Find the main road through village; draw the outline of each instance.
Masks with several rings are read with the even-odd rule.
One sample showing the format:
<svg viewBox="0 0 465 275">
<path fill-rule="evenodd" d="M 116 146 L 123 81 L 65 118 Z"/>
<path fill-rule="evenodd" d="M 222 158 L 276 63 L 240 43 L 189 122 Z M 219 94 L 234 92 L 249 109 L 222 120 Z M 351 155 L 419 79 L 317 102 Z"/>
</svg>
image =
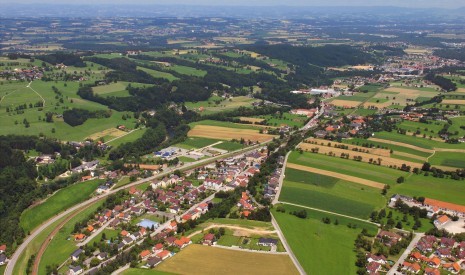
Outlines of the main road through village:
<svg viewBox="0 0 465 275">
<path fill-rule="evenodd" d="M 75 212 L 79 212 L 91 205 L 98 202 L 119 191 L 133 187 L 155 179 L 163 177 L 168 175 L 177 169 L 182 170 L 187 170 L 214 162 L 217 160 L 241 154 L 254 150 L 268 143 L 269 141 L 243 149 L 221 155 L 216 157 L 187 164 L 179 168 L 172 168 L 150 177 L 139 180 L 129 184 L 110 191 L 110 192 L 91 198 L 68 209 L 60 213 L 43 223 L 30 234 L 16 250 L 9 261 L 4 274 L 7 275 L 13 275 L 14 268 L 20 256 L 26 249 L 31 242 L 40 234 L 54 223 Z M 54 237 L 50 235 L 44 242 L 48 242 Z"/>
</svg>

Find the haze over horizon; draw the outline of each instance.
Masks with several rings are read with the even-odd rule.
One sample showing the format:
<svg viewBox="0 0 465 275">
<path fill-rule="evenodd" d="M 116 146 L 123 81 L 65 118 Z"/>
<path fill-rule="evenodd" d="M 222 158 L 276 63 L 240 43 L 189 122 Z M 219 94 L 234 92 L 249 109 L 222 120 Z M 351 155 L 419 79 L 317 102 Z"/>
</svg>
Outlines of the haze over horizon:
<svg viewBox="0 0 465 275">
<path fill-rule="evenodd" d="M 155 2 L 148 0 L 136 0 L 132 1 L 124 0 L 83 0 L 78 2 L 69 0 L 23 0 L 20 4 L 59 4 L 82 5 L 97 5 L 101 4 L 122 5 L 184 5 L 195 6 L 199 5 L 204 6 L 338 6 L 345 7 L 388 6 L 414 8 L 459 8 L 465 6 L 465 2 L 453 0 L 445 0 L 441 1 L 435 0 L 392 0 L 388 2 L 381 0 L 352 0 L 349 5 L 346 0 L 297 0 L 285 2 L 278 0 L 260 0 L 256 1 L 236 0 L 229 1 L 201 0 L 192 1 L 184 0 L 160 0 Z M 8 0 L 0 0 L 0 4 L 18 4 Z"/>
</svg>

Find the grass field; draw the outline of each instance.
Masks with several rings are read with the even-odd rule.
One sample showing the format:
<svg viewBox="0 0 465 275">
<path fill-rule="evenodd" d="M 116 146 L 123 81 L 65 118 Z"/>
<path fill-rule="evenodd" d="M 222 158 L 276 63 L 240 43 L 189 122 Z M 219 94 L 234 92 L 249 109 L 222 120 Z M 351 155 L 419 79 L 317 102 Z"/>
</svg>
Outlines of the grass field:
<svg viewBox="0 0 465 275">
<path fill-rule="evenodd" d="M 413 231 L 413 227 L 415 223 L 413 216 L 409 215 L 407 215 L 407 222 L 403 221 L 404 214 L 399 211 L 395 209 L 388 208 L 387 210 L 386 208 L 386 213 L 388 213 L 392 211 L 392 219 L 394 219 L 396 223 L 401 220 L 403 227 L 402 229 L 406 230 Z M 419 232 L 426 232 L 431 229 L 435 227 L 434 226 L 431 219 L 419 218 L 421 222 L 421 227 L 415 230 L 414 231 Z M 388 217 L 384 217 L 384 218 L 380 220 L 380 223 L 385 224 L 387 224 Z"/>
<path fill-rule="evenodd" d="M 385 198 L 383 198 L 379 189 L 366 186 L 355 183 L 326 176 L 294 169 L 286 168 L 284 185 L 279 198 L 280 201 L 288 202 L 352 216 L 362 218 L 368 218 L 372 211 L 381 209 L 385 204 Z"/>
<path fill-rule="evenodd" d="M 454 167 L 464 169 L 465 167 L 465 153 L 455 152 L 436 152 L 433 157 L 430 158 L 429 161 L 432 165 L 441 165 Z"/>
<path fill-rule="evenodd" d="M 354 138 L 352 139 L 344 139 L 342 142 L 344 143 L 358 145 L 367 144 L 371 144 L 375 146 L 379 146 L 382 148 L 386 147 L 392 150 L 393 150 L 393 154 L 400 152 L 414 155 L 425 159 L 431 155 L 432 153 L 421 151 L 402 146 L 385 143 L 376 141 L 368 140 L 358 138 Z"/>
<path fill-rule="evenodd" d="M 169 73 L 164 72 L 150 69 L 138 66 L 137 69 L 145 72 L 156 78 L 164 78 L 170 81 L 178 80 L 180 78 L 178 78 L 173 75 Z"/>
<path fill-rule="evenodd" d="M 132 142 L 142 137 L 144 133 L 145 133 L 147 129 L 145 128 L 141 129 L 139 129 L 116 139 L 109 141 L 112 139 L 107 139 L 104 141 L 108 143 L 106 144 L 113 146 L 113 147 L 117 147 L 123 143 Z"/>
<path fill-rule="evenodd" d="M 206 71 L 190 67 L 178 65 L 172 65 L 169 69 L 181 74 L 195 76 L 199 77 L 203 77 L 205 76 L 207 72 Z"/>
<path fill-rule="evenodd" d="M 244 252 L 192 244 L 173 257 L 161 263 L 156 270 L 181 274 L 240 274 L 246 272 L 250 274 L 299 274 L 288 255 L 276 255 L 260 253 Z"/>
<path fill-rule="evenodd" d="M 355 265 L 356 255 L 354 251 L 354 242 L 357 236 L 361 232 L 361 228 L 365 228 L 372 234 L 376 233 L 378 229 L 374 225 L 310 210 L 306 209 L 308 217 L 307 219 L 302 219 L 289 214 L 290 211 L 299 211 L 303 209 L 301 208 L 285 205 L 286 213 L 276 212 L 275 207 L 272 212 L 292 250 L 305 270 L 307 274 L 322 274 L 323 269 L 325 274 L 356 274 L 357 267 Z M 330 217 L 332 224 L 337 218 L 339 225 L 329 224 L 325 224 L 320 220 L 325 217 Z M 347 228 L 349 223 L 353 225 L 357 225 L 357 229 Z"/>
<path fill-rule="evenodd" d="M 35 81 L 30 85 L 37 93 L 26 87 L 27 83 L 23 82 L 18 82 L 6 83 L 1 86 L 0 93 L 2 100 L 0 104 L 0 118 L 3 122 L 0 125 L 0 132 L 7 134 L 38 135 L 41 133 L 47 136 L 55 137 L 65 141 L 78 140 L 82 140 L 86 137 L 109 128 L 113 128 L 121 124 L 126 125 L 129 129 L 135 124 L 135 120 L 122 120 L 123 113 L 112 111 L 112 116 L 108 118 L 96 119 L 89 119 L 84 124 L 74 127 L 72 127 L 64 122 L 62 118 L 54 118 L 54 122 L 48 123 L 44 121 L 46 112 L 50 112 L 61 114 L 65 110 L 71 108 L 80 108 L 92 111 L 97 110 L 108 110 L 108 107 L 100 104 L 82 99 L 76 93 L 79 87 L 79 82 L 67 82 L 59 81 L 55 82 Z M 45 101 L 45 107 L 41 108 L 34 107 L 25 109 L 23 114 L 18 114 L 15 112 L 7 112 L 6 107 L 13 109 L 19 105 L 24 104 L 34 104 L 39 101 L 41 102 Z M 51 90 L 54 85 L 63 96 L 63 102 L 56 98 L 56 94 Z M 26 128 L 23 124 L 25 118 L 29 123 L 31 127 Z M 55 134 L 51 131 L 55 128 Z"/>
<path fill-rule="evenodd" d="M 102 182 L 101 180 L 94 180 L 80 183 L 69 186 L 58 191 L 42 203 L 34 207 L 26 209 L 22 214 L 20 218 L 20 223 L 25 232 L 31 231 L 45 221 L 60 212 L 88 198 L 97 188 Z"/>
<path fill-rule="evenodd" d="M 233 151 L 241 149 L 244 147 L 243 145 L 237 142 L 223 141 L 223 142 L 214 146 L 214 148 L 223 149 L 221 150 Z"/>
<path fill-rule="evenodd" d="M 173 146 L 185 149 L 196 149 L 205 147 L 215 143 L 219 141 L 220 140 L 215 139 L 201 138 L 190 137 L 192 138 L 188 138 L 182 142 L 175 145 Z"/>
<path fill-rule="evenodd" d="M 408 144 L 427 149 L 439 148 L 458 149 L 465 149 L 465 144 L 462 143 L 458 144 L 453 144 L 432 140 L 427 139 L 429 138 L 416 137 L 405 135 L 400 134 L 393 132 L 379 132 L 375 134 L 375 138 L 383 139 L 398 142 L 404 143 Z"/>
<path fill-rule="evenodd" d="M 298 164 L 335 172 L 366 179 L 385 184 L 394 184 L 399 176 L 407 176 L 408 173 L 385 167 L 366 163 L 358 162 L 351 160 L 342 159 L 338 157 L 332 157 L 320 154 L 306 153 L 301 154 L 295 151 L 290 154 L 288 161 L 292 163 Z"/>
<path fill-rule="evenodd" d="M 278 127 L 282 125 L 286 125 L 290 127 L 295 127 L 293 126 L 299 127 L 299 128 L 303 126 L 308 119 L 306 116 L 295 115 L 293 114 L 287 113 L 283 113 L 282 116 L 277 115 L 273 115 L 259 116 L 260 119 L 265 119 L 266 121 L 266 125 L 272 126 L 276 126 Z"/>
<path fill-rule="evenodd" d="M 242 96 L 234 97 L 227 99 L 217 96 L 213 96 L 206 101 L 192 102 L 186 102 L 185 106 L 189 109 L 197 111 L 204 115 L 208 115 L 217 113 L 236 109 L 240 107 L 252 107 L 252 103 L 256 101 L 255 99 L 246 96 Z"/>
<path fill-rule="evenodd" d="M 54 264 L 60 264 L 67 260 L 72 252 L 77 249 L 74 240 L 70 236 L 74 228 L 75 223 L 84 219 L 90 214 L 97 210 L 103 203 L 102 200 L 86 209 L 74 217 L 62 227 L 57 235 L 53 239 L 49 244 L 41 260 L 39 267 L 39 274 L 45 274 L 46 266 Z M 68 268 L 65 266 L 66 270 Z"/>
</svg>

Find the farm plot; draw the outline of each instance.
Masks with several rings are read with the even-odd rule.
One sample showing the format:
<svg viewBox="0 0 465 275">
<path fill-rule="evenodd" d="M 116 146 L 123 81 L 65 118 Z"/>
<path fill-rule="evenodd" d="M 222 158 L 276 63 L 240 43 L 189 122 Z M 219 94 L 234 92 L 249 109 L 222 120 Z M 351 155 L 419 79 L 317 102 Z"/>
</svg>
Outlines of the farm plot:
<svg viewBox="0 0 465 275">
<path fill-rule="evenodd" d="M 426 100 L 435 96 L 439 93 L 438 92 L 424 88 L 406 87 L 390 87 L 378 93 L 370 100 L 372 102 L 366 102 L 363 107 L 374 106 L 380 108 L 385 108 L 391 106 L 405 106 L 409 103 L 412 103 L 419 99 Z"/>
<path fill-rule="evenodd" d="M 116 128 L 110 128 L 99 132 L 94 133 L 88 136 L 86 139 L 96 140 L 100 139 L 98 138 L 106 137 L 109 139 L 114 139 L 112 138 L 120 137 L 126 134 L 127 134 L 127 132 L 120 130 Z"/>
<path fill-rule="evenodd" d="M 236 139 L 238 140 L 242 139 L 246 140 L 262 142 L 273 139 L 273 135 L 264 134 L 260 134 L 258 130 L 248 129 L 236 129 L 232 130 L 231 128 L 215 126 L 205 125 L 195 125 L 192 130 L 189 130 L 188 137 L 199 137 L 215 139 L 226 140 Z"/>
<path fill-rule="evenodd" d="M 320 145 L 326 145 L 331 144 L 332 147 L 336 147 L 347 146 L 347 150 L 351 150 L 355 153 L 358 151 L 363 151 L 366 153 L 368 153 L 381 156 L 389 157 L 391 153 L 390 154 L 390 150 L 381 148 L 368 148 L 360 146 L 355 145 L 351 145 L 327 140 L 315 138 L 307 139 L 308 143 L 302 143 L 302 145 L 306 144 L 310 145 L 312 143 L 316 143 Z"/>
<path fill-rule="evenodd" d="M 356 156 L 361 158 L 361 162 L 374 163 L 378 163 L 383 166 L 394 167 L 400 167 L 404 164 L 413 168 L 421 168 L 422 164 L 417 162 L 413 162 L 406 160 L 397 159 L 389 156 L 382 156 L 371 153 L 358 152 L 344 149 L 325 146 L 313 144 L 304 143 L 298 146 L 305 151 L 309 152 L 313 149 L 318 149 L 318 154 L 323 154 L 330 155 L 331 153 L 338 157 L 342 154 L 349 154 L 349 160 Z"/>
<path fill-rule="evenodd" d="M 449 99 L 445 99 L 440 103 L 444 104 L 457 105 L 465 105 L 465 100 Z"/>
<path fill-rule="evenodd" d="M 280 201 L 293 203 L 325 210 L 342 214 L 363 218 L 367 218 L 372 211 L 380 209 L 384 206 L 385 200 L 382 196 L 379 187 L 370 187 L 366 185 L 339 179 L 332 177 L 291 168 L 293 165 L 286 167 L 286 178 L 280 196 Z"/>
<path fill-rule="evenodd" d="M 454 167 L 464 169 L 465 167 L 465 153 L 455 152 L 436 152 L 429 160 L 430 163 L 435 166 L 439 165 L 446 166 Z"/>
<path fill-rule="evenodd" d="M 304 209 L 302 208 L 286 205 L 282 205 L 286 213 L 277 212 L 275 206 L 272 210 L 273 215 L 276 219 L 289 245 L 307 274 L 321 274 L 322 270 L 327 274 L 356 274 L 357 267 L 355 266 L 356 254 L 354 251 L 354 242 L 358 234 L 365 228 L 371 234 L 376 234 L 377 230 L 375 225 L 370 224 L 342 217 L 305 209 L 307 213 L 307 219 L 302 219 L 288 213 L 292 211 L 300 211 Z M 326 224 L 321 221 L 322 218 L 330 218 L 331 224 Z M 333 224 L 337 219 L 338 225 Z M 350 224 L 352 228 L 347 227 Z"/>
<path fill-rule="evenodd" d="M 396 144 L 402 146 L 412 148 L 416 150 L 421 150 L 425 152 L 432 153 L 436 150 L 441 150 L 441 148 L 448 149 L 452 149 L 461 150 L 465 149 L 465 144 L 462 143 L 458 144 L 452 144 L 434 140 L 430 140 L 429 138 L 416 137 L 412 136 L 399 134 L 394 132 L 379 132 L 375 134 L 375 138 L 370 138 L 367 140 L 371 140 L 380 141 L 386 143 Z"/>
<path fill-rule="evenodd" d="M 245 96 L 241 96 L 229 98 L 228 99 L 217 96 L 213 96 L 206 101 L 192 102 L 187 102 L 185 105 L 188 109 L 196 111 L 204 115 L 214 114 L 217 113 L 236 109 L 240 107 L 252 107 L 252 103 L 256 101 L 255 99 Z"/>
<path fill-rule="evenodd" d="M 189 246 L 170 259 L 163 262 L 154 270 L 182 274 L 239 274 L 247 270 L 247 273 L 254 274 L 298 274 L 298 272 L 288 255 L 278 255 L 240 251 L 205 246 L 193 244 Z"/>
<path fill-rule="evenodd" d="M 359 106 L 362 102 L 360 101 L 347 100 L 335 99 L 336 100 L 332 100 L 330 103 L 335 106 L 347 108 L 354 108 Z"/>
<path fill-rule="evenodd" d="M 408 173 L 402 171 L 389 168 L 382 166 L 349 160 L 338 158 L 340 157 L 331 157 L 326 155 L 309 153 L 305 152 L 301 154 L 295 151 L 291 153 L 288 160 L 290 164 L 295 164 L 308 167 L 309 168 L 314 168 L 355 177 L 383 184 L 391 184 L 395 183 L 398 177 L 402 176 L 407 177 Z M 353 182 L 361 183 L 359 180 L 345 179 Z M 310 172 L 316 172 L 307 170 Z"/>
</svg>

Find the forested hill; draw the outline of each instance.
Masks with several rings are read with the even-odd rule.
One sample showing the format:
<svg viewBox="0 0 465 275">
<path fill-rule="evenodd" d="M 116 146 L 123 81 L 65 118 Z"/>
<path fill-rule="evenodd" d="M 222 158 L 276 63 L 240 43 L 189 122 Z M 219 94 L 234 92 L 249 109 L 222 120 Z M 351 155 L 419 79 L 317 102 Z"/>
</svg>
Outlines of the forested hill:
<svg viewBox="0 0 465 275">
<path fill-rule="evenodd" d="M 297 47 L 289 45 L 282 44 L 278 45 L 258 45 L 245 47 L 247 50 L 259 53 L 268 57 L 283 60 L 296 65 L 303 66 L 311 64 L 323 67 L 334 66 L 354 65 L 374 62 L 375 60 L 371 55 L 351 46 L 343 45 L 327 45 L 320 47 Z"/>
</svg>

